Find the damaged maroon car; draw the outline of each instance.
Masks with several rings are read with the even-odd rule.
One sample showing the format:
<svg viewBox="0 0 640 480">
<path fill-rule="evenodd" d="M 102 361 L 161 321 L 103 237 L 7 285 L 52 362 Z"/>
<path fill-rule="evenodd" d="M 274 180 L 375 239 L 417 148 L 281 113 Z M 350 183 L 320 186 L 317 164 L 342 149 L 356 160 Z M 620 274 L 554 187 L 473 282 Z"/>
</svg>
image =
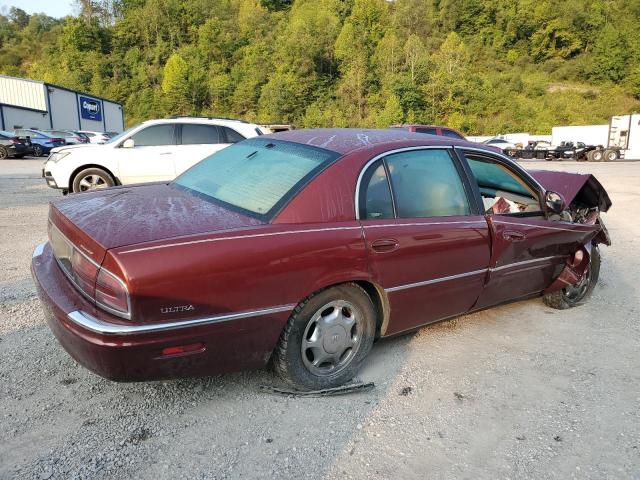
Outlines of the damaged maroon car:
<svg viewBox="0 0 640 480">
<path fill-rule="evenodd" d="M 338 386 L 354 376 L 377 338 L 400 334 L 437 321 L 507 302 L 539 296 L 551 307 L 563 309 L 583 304 L 597 283 L 600 264 L 598 245 L 611 243 L 599 214 L 612 206 L 606 192 L 593 176 L 541 171 L 527 172 L 504 155 L 464 140 L 421 135 L 399 130 L 324 129 L 292 131 L 245 140 L 206 158 L 172 182 L 118 187 L 54 200 L 49 211 L 49 242 L 35 248 L 32 270 L 50 327 L 61 344 L 79 363 L 110 380 L 133 381 L 199 375 L 264 366 L 269 362 L 286 381 L 303 390 Z"/>
</svg>

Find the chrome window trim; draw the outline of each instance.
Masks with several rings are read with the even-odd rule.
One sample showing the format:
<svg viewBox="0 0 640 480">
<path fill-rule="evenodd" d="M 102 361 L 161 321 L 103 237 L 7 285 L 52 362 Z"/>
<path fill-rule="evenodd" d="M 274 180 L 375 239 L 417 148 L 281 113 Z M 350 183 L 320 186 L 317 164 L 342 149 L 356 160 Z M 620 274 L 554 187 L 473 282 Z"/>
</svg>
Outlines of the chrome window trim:
<svg viewBox="0 0 640 480">
<path fill-rule="evenodd" d="M 290 304 L 248 311 L 223 314 L 209 317 L 205 317 L 189 320 L 146 324 L 128 325 L 114 324 L 100 320 L 86 312 L 79 310 L 68 313 L 67 318 L 76 325 L 99 334 L 114 335 L 124 335 L 149 333 L 214 324 L 233 320 L 250 318 L 275 313 L 290 312 L 295 308 L 296 304 Z"/>
<path fill-rule="evenodd" d="M 396 224 L 368 224 L 361 226 L 366 229 L 373 228 L 395 227 L 418 226 L 447 225 L 466 224 L 476 224 L 484 226 L 488 226 L 483 216 L 482 219 L 476 220 L 461 221 L 457 220 L 447 221 L 435 221 L 415 222 Z M 446 218 L 448 217 L 424 217 L 427 218 Z M 453 216 L 448 218 L 454 218 Z"/>
<path fill-rule="evenodd" d="M 391 150 L 389 150 L 377 155 L 365 163 L 358 176 L 356 184 L 355 197 L 355 219 L 360 221 L 359 207 L 360 209 L 359 200 L 361 182 L 365 173 L 373 163 L 387 156 L 408 151 L 437 149 L 442 150 L 450 150 L 455 147 L 452 145 L 431 145 L 429 146 L 419 146 L 407 147 Z M 389 177 L 387 180 L 391 186 L 391 183 Z M 393 196 L 393 190 L 391 190 L 392 194 Z"/>
<path fill-rule="evenodd" d="M 83 290 L 61 264 L 59 260 L 55 255 L 52 247 L 52 255 L 60 269 L 78 291 L 86 298 L 102 309 L 116 316 L 129 320 L 131 319 L 131 301 L 128 288 L 125 282 L 110 271 L 100 265 L 84 253 L 80 247 L 75 245 L 53 222 L 49 221 L 49 223 L 69 244 L 98 269 L 96 276 L 96 282 L 101 270 L 108 274 L 121 284 L 125 290 L 127 297 L 127 312 L 121 312 L 99 302 L 93 297 Z"/>
</svg>

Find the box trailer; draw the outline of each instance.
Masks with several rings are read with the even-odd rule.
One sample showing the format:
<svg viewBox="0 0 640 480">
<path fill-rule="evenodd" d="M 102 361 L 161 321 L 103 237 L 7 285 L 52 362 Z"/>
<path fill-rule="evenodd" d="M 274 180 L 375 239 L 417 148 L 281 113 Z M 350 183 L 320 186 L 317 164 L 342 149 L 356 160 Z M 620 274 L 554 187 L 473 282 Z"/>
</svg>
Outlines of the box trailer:
<svg viewBox="0 0 640 480">
<path fill-rule="evenodd" d="M 579 142 L 589 145 L 596 146 L 606 146 L 609 132 L 609 125 L 605 124 L 599 125 L 564 126 L 557 126 L 552 128 L 551 145 L 558 146 L 565 142 L 572 142 L 576 144 Z"/>
<path fill-rule="evenodd" d="M 0 130 L 13 130 L 22 128 L 64 130 L 82 130 L 104 132 L 120 132 L 124 130 L 124 115 L 122 104 L 93 95 L 80 92 L 44 82 L 0 75 Z"/>
</svg>

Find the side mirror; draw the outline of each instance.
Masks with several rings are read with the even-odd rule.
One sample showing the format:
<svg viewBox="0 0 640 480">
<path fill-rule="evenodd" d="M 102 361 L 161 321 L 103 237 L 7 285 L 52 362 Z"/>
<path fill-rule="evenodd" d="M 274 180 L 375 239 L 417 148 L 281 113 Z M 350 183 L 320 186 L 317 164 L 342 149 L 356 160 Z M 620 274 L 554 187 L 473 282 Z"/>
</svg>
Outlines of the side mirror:
<svg viewBox="0 0 640 480">
<path fill-rule="evenodd" d="M 121 144 L 122 148 L 134 148 L 135 146 L 135 142 L 132 138 L 128 138 Z"/>
<path fill-rule="evenodd" d="M 565 210 L 566 206 L 564 198 L 559 193 L 552 191 L 547 191 L 545 194 L 545 206 L 551 211 L 558 214 L 562 213 Z"/>
</svg>

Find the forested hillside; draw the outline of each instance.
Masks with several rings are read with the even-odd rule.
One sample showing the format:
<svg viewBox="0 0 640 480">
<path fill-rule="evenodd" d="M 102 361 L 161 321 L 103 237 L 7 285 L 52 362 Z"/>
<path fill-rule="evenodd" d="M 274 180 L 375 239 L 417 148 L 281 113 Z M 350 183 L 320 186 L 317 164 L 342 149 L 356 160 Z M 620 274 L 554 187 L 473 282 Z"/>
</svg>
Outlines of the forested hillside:
<svg viewBox="0 0 640 480">
<path fill-rule="evenodd" d="M 640 110 L 640 0 L 298 0 L 100 0 L 81 0 L 79 16 L 59 20 L 14 9 L 0 16 L 0 73 L 39 79 L 123 102 L 128 123 L 175 114 L 227 116 L 259 121 L 292 123 L 297 126 L 385 126 L 399 122 L 444 123 L 469 133 L 492 134 L 509 131 L 548 133 L 554 124 L 605 123 L 610 115 Z"/>
</svg>

